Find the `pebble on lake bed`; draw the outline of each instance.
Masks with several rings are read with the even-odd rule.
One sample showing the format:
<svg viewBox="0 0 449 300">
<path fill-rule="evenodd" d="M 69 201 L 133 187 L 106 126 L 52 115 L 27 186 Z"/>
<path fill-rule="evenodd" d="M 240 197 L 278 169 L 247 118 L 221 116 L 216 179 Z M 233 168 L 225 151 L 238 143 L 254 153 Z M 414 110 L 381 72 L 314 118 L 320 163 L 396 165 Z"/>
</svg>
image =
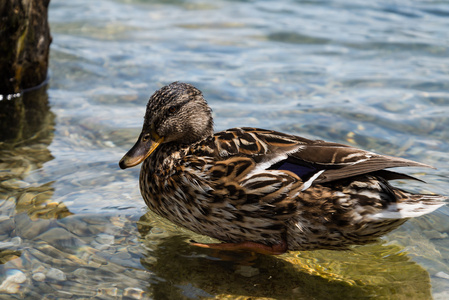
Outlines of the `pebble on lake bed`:
<svg viewBox="0 0 449 300">
<path fill-rule="evenodd" d="M 235 272 L 237 274 L 239 274 L 245 277 L 252 277 L 257 275 L 260 273 L 259 269 L 250 266 L 242 265 L 240 266 L 239 266 Z"/>
<path fill-rule="evenodd" d="M 37 272 L 32 275 L 32 279 L 39 282 L 43 282 L 46 278 L 46 275 L 45 274 L 41 272 Z"/>
<path fill-rule="evenodd" d="M 106 296 L 117 297 L 118 293 L 118 289 L 114 287 L 109 287 L 111 288 L 99 288 L 97 292 L 97 296 Z"/>
<path fill-rule="evenodd" d="M 106 245 L 110 245 L 113 244 L 115 239 L 113 235 L 112 235 L 101 233 L 102 234 L 98 234 L 98 236 L 94 240 L 100 244 Z"/>
<path fill-rule="evenodd" d="M 46 276 L 49 278 L 58 281 L 62 281 L 66 280 L 66 276 L 64 272 L 58 269 L 54 268 L 51 268 L 47 271 Z"/>
<path fill-rule="evenodd" d="M 126 288 L 123 293 L 123 294 L 124 297 L 128 297 L 134 299 L 142 299 L 144 295 L 144 291 L 142 289 L 136 288 Z"/>
<path fill-rule="evenodd" d="M 6 276 L 5 280 L 1 283 L 0 288 L 0 292 L 11 293 L 16 293 L 18 292 L 20 288 L 20 284 L 25 282 L 27 278 L 25 274 L 21 271 L 19 270 L 11 269 L 6 271 Z"/>
</svg>

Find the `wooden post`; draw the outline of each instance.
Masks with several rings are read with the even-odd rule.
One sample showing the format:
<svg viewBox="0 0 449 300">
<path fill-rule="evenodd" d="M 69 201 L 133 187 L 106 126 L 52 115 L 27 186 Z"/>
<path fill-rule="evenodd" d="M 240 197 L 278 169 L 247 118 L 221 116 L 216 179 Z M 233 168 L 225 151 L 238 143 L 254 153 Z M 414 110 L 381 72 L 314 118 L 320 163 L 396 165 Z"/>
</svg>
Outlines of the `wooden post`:
<svg viewBox="0 0 449 300">
<path fill-rule="evenodd" d="M 46 80 L 47 76 L 49 49 L 51 38 L 49 26 L 47 18 L 47 11 L 50 0 L 0 0 L 0 94 L 3 95 L 19 93 L 23 90 L 38 86 Z"/>
</svg>

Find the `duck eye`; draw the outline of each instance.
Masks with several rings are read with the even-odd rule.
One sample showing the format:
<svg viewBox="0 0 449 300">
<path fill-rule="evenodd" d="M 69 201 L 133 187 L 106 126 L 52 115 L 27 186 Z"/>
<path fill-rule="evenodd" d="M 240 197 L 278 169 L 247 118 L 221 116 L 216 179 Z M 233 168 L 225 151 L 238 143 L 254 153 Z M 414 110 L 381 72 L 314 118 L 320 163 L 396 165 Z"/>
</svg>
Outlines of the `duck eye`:
<svg viewBox="0 0 449 300">
<path fill-rule="evenodd" d="M 171 113 L 173 113 L 177 111 L 177 107 L 173 106 L 171 107 L 170 107 L 168 111 Z"/>
<path fill-rule="evenodd" d="M 142 137 L 142 141 L 145 142 L 149 140 L 150 136 L 150 134 L 148 133 L 146 134 Z"/>
</svg>

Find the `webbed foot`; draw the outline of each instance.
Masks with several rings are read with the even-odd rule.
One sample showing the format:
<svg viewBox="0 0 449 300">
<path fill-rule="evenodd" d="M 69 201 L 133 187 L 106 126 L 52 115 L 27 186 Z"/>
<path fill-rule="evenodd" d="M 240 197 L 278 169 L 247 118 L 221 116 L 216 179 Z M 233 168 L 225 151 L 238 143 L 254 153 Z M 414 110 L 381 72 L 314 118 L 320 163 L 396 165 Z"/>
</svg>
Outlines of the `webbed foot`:
<svg viewBox="0 0 449 300">
<path fill-rule="evenodd" d="M 271 246 L 259 243 L 247 241 L 248 242 L 234 243 L 212 243 L 208 244 L 200 243 L 191 243 L 191 245 L 199 247 L 213 249 L 229 251 L 250 251 L 262 254 L 269 255 L 279 255 L 285 253 L 288 249 L 288 245 L 284 239 L 280 244 L 276 244 Z"/>
</svg>

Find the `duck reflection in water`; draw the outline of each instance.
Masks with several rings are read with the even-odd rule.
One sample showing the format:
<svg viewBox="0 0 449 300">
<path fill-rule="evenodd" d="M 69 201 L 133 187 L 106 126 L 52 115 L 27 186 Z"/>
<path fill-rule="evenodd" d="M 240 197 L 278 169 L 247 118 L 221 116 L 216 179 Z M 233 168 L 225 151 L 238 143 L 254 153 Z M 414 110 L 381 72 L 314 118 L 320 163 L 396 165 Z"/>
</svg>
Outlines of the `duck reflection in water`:
<svg viewBox="0 0 449 300">
<path fill-rule="evenodd" d="M 161 218 L 150 211 L 141 217 L 137 223 L 143 246 L 146 250 L 140 262 L 152 275 L 148 288 L 156 299 L 184 299 L 207 298 L 234 299 L 238 296 L 242 297 L 280 299 L 359 299 L 387 295 L 391 298 L 413 295 L 414 299 L 431 299 L 430 278 L 428 272 L 409 258 L 400 246 L 377 243 L 344 251 L 318 250 L 314 251 L 290 252 L 281 256 L 273 256 L 250 253 L 204 249 L 190 245 L 188 240 L 193 239 L 209 240 L 186 231 Z"/>
</svg>

